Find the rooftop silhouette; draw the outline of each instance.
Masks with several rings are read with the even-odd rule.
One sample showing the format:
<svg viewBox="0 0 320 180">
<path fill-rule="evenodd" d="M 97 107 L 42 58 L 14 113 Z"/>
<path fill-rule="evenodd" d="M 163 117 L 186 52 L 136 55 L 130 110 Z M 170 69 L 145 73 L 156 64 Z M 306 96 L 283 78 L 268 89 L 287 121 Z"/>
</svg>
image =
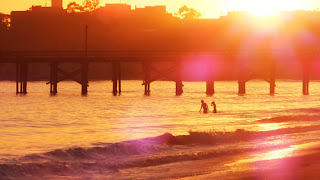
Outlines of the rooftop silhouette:
<svg viewBox="0 0 320 180">
<path fill-rule="evenodd" d="M 176 50 L 195 51 L 206 51 L 226 49 L 262 49 L 280 46 L 276 48 L 286 48 L 286 46 L 279 44 L 289 44 L 295 48 L 313 48 L 319 45 L 318 39 L 319 35 L 317 19 L 320 15 L 319 11 L 300 11 L 284 12 L 278 16 L 263 19 L 259 19 L 245 12 L 230 12 L 225 16 L 223 16 L 218 19 L 196 19 L 190 18 L 182 19 L 171 13 L 167 13 L 166 6 L 148 6 L 144 8 L 139 8 L 131 9 L 131 5 L 123 4 L 107 4 L 92 11 L 74 12 L 63 9 L 59 6 L 60 0 L 52 2 L 53 7 L 32 6 L 28 11 L 13 11 L 10 15 L 1 15 L 1 35 L 3 40 L 0 45 L 0 49 L 5 50 L 43 51 L 54 50 L 84 50 L 85 38 L 85 26 L 88 25 L 88 46 L 89 50 L 157 50 L 172 51 Z"/>
<path fill-rule="evenodd" d="M 85 51 L 87 46 L 88 51 L 152 51 L 169 52 L 180 51 L 200 53 L 205 52 L 215 52 L 217 57 L 226 62 L 236 59 L 240 61 L 259 62 L 268 59 L 295 61 L 317 59 L 320 35 L 318 18 L 320 15 L 320 11 L 296 11 L 284 12 L 277 16 L 261 18 L 257 18 L 246 12 L 231 12 L 217 19 L 203 19 L 187 18 L 183 19 L 175 14 L 168 13 L 165 6 L 149 6 L 142 8 L 131 8 L 131 5 L 123 4 L 107 4 L 91 11 L 69 11 L 58 5 L 51 7 L 34 6 L 25 11 L 14 11 L 9 15 L 1 15 L 2 20 L 0 38 L 0 50 L 5 51 L 9 50 L 14 51 Z M 181 8 L 188 10 L 193 8 Z"/>
</svg>

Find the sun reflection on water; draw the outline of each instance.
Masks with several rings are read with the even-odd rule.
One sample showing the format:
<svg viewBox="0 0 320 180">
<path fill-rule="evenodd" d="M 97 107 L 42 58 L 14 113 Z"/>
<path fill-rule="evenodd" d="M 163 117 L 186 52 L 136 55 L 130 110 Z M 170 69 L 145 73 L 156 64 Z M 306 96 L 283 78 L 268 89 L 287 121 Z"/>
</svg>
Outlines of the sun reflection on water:
<svg viewBox="0 0 320 180">
<path fill-rule="evenodd" d="M 295 151 L 297 150 L 295 146 L 291 146 L 287 148 L 274 150 L 265 152 L 266 153 L 256 153 L 250 156 L 252 157 L 246 159 L 242 159 L 228 164 L 226 164 L 227 166 L 234 167 L 238 165 L 252 163 L 269 160 L 281 159 L 289 157 L 293 157 L 295 155 Z"/>
<path fill-rule="evenodd" d="M 277 150 L 269 151 L 269 152 L 257 155 L 258 156 L 253 159 L 257 160 L 261 160 L 259 161 L 265 160 L 282 159 L 282 158 L 291 157 L 294 155 L 294 151 L 297 149 L 294 147 L 288 147 L 290 148 L 286 148 Z"/>
<path fill-rule="evenodd" d="M 266 124 L 259 124 L 258 127 L 259 125 L 259 130 L 264 131 L 268 131 L 280 129 L 282 128 L 282 125 L 286 124 L 284 123 L 270 123 Z"/>
<path fill-rule="evenodd" d="M 318 148 L 320 144 L 319 142 L 310 142 L 312 143 L 308 143 L 296 145 L 291 145 L 288 147 L 280 149 L 274 149 L 266 152 L 262 152 L 260 151 L 250 155 L 249 158 L 240 159 L 240 160 L 228 164 L 224 164 L 227 166 L 234 167 L 234 168 L 244 164 L 251 164 L 255 166 L 256 162 L 261 162 L 273 160 L 277 160 L 286 161 L 285 159 L 287 158 L 291 158 L 303 155 L 311 154 L 315 153 L 319 153 L 319 149 Z"/>
</svg>

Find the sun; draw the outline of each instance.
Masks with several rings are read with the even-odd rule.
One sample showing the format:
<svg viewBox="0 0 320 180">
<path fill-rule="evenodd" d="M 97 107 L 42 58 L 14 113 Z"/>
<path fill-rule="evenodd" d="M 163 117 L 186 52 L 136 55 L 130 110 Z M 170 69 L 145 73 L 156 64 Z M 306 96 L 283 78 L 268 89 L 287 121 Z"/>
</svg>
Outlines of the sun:
<svg viewBox="0 0 320 180">
<path fill-rule="evenodd" d="M 258 17 L 263 17 L 274 16 L 279 14 L 284 11 L 289 11 L 296 10 L 300 9 L 303 5 L 303 1 L 295 0 L 242 0 L 238 7 L 240 11 L 246 11 Z"/>
</svg>

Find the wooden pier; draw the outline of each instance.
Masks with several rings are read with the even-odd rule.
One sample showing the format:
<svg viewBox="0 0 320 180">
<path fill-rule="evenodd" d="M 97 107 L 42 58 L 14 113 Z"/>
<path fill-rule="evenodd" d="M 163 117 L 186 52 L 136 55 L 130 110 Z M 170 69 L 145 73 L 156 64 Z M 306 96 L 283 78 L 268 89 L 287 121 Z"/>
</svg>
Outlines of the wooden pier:
<svg viewBox="0 0 320 180">
<path fill-rule="evenodd" d="M 113 87 L 112 92 L 115 96 L 121 94 L 121 63 L 126 62 L 133 62 L 140 63 L 144 73 L 143 77 L 144 95 L 150 95 L 151 89 L 151 83 L 158 80 L 163 77 L 176 83 L 176 95 L 180 95 L 183 94 L 183 86 L 182 67 L 187 60 L 186 56 L 194 55 L 194 53 L 186 52 L 133 52 L 104 51 L 84 52 L 79 51 L 31 52 L 9 51 L 0 54 L 0 63 L 16 63 L 16 94 L 27 94 L 27 86 L 29 69 L 28 66 L 32 63 L 47 63 L 50 67 L 50 78 L 48 83 L 50 86 L 50 94 L 58 94 L 58 83 L 64 80 L 69 79 L 73 80 L 81 85 L 81 93 L 85 96 L 88 92 L 88 86 L 89 80 L 88 76 L 89 68 L 89 64 L 95 62 L 104 62 L 111 63 L 112 71 L 112 77 Z M 238 94 L 242 95 L 246 93 L 246 82 L 255 78 L 254 75 L 250 74 L 242 65 L 236 66 L 238 73 Z M 268 68 L 267 77 L 262 78 L 270 84 L 270 95 L 275 95 L 277 62 L 268 59 L 267 64 Z M 302 92 L 305 96 L 309 94 L 310 68 L 309 61 L 305 63 L 301 63 L 302 75 Z M 217 81 L 213 75 L 216 72 L 210 72 L 211 74 L 205 79 L 202 80 L 206 82 L 206 93 L 209 95 L 213 95 L 215 91 L 214 81 Z M 69 71 L 58 66 L 64 63 L 74 63 L 78 64 L 78 68 L 70 73 Z M 172 66 L 165 70 L 159 70 L 152 64 L 155 63 L 170 62 Z M 230 51 L 221 51 L 220 54 L 230 55 L 235 52 Z M 210 53 L 205 53 L 209 56 L 210 56 Z M 214 54 L 218 52 L 210 52 Z"/>
</svg>

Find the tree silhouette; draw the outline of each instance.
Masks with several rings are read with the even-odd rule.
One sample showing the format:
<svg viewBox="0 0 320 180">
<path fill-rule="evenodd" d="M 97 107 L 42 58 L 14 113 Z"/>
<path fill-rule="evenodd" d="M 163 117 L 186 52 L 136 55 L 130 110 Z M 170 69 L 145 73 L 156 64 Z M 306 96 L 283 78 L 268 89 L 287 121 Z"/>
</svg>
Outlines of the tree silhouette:
<svg viewBox="0 0 320 180">
<path fill-rule="evenodd" d="M 91 12 L 99 8 L 100 2 L 100 0 L 84 0 L 83 5 L 77 4 L 79 3 L 73 2 L 69 3 L 67 7 L 67 11 L 68 13 L 85 12 Z"/>
<path fill-rule="evenodd" d="M 69 13 L 84 12 L 84 10 L 83 6 L 80 5 L 75 2 L 70 2 L 67 7 L 67 12 Z"/>
<path fill-rule="evenodd" d="M 4 31 L 9 29 L 8 28 L 10 27 L 10 16 L 5 14 L 0 13 L 0 31 Z"/>
<path fill-rule="evenodd" d="M 175 13 L 175 15 L 183 19 L 196 19 L 200 17 L 201 17 L 201 13 L 197 11 L 193 8 L 189 8 L 185 5 L 181 7 L 177 13 Z"/>
<path fill-rule="evenodd" d="M 84 9 L 85 11 L 90 12 L 91 12 L 99 8 L 100 2 L 100 0 L 85 0 L 83 3 Z"/>
</svg>

